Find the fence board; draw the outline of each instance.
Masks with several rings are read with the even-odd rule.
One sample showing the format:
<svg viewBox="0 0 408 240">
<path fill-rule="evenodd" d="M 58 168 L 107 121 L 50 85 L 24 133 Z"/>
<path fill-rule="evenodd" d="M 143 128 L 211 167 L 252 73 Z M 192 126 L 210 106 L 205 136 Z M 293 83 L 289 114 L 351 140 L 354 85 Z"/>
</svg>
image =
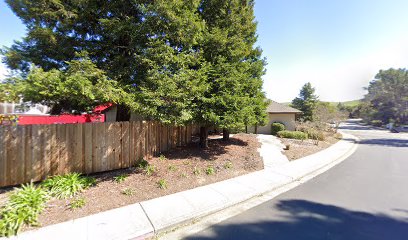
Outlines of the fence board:
<svg viewBox="0 0 408 240">
<path fill-rule="evenodd" d="M 84 163 L 85 173 L 92 173 L 93 152 L 92 137 L 92 124 L 88 123 L 87 123 L 83 125 L 84 143 L 83 141 L 84 151 Z"/>
<path fill-rule="evenodd" d="M 120 157 L 121 161 L 119 167 L 121 168 L 125 168 L 130 167 L 130 164 L 129 164 L 131 160 L 130 155 L 130 123 L 128 122 L 123 122 L 122 125 L 120 135 L 121 136 L 118 148 L 121 148 L 121 153 Z"/>
<path fill-rule="evenodd" d="M 6 179 L 7 169 L 7 164 L 6 166 L 7 157 L 5 154 L 6 143 L 5 134 L 5 128 L 1 127 L 0 130 L 0 171 L 0 186 L 6 186 L 7 184 Z"/>
<path fill-rule="evenodd" d="M 62 175 L 70 172 L 91 173 L 130 167 L 142 158 L 147 159 L 178 146 L 187 144 L 191 142 L 192 126 L 184 127 L 174 127 L 151 121 L 132 121 L 133 122 L 97 123 L 52 125 L 28 125 L 15 127 L 7 126 L 0 126 L 0 187 L 42 180 L 51 175 Z"/>
</svg>

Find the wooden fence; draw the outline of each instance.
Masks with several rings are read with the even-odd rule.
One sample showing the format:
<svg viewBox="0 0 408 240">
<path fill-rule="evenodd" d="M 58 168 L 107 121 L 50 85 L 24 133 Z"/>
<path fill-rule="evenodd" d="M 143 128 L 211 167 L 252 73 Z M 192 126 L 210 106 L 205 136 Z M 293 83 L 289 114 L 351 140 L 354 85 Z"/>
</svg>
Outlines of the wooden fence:
<svg viewBox="0 0 408 240">
<path fill-rule="evenodd" d="M 48 176 L 64 174 L 71 172 L 90 173 L 100 172 L 130 167 L 142 158 L 148 158 L 172 148 L 190 143 L 192 132 L 197 130 L 192 126 L 174 127 L 150 121 L 133 121 L 129 122 L 99 123 L 52 125 L 28 125 L 15 127 L 11 126 L 0 126 L 0 187 L 42 180 Z"/>
</svg>

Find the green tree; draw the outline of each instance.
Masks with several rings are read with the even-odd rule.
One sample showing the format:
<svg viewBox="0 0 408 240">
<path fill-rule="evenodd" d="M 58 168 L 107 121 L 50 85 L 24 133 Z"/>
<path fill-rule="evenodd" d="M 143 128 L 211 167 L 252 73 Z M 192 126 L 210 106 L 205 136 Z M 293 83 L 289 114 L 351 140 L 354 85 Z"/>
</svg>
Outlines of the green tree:
<svg viewBox="0 0 408 240">
<path fill-rule="evenodd" d="M 302 111 L 302 120 L 307 121 L 313 121 L 314 119 L 314 112 L 317 106 L 318 101 L 318 97 L 315 93 L 315 90 L 309 82 L 308 82 L 301 88 L 299 96 L 292 100 L 291 106 Z"/>
<path fill-rule="evenodd" d="M 202 124 L 202 140 L 206 138 L 207 126 L 214 125 L 223 128 L 224 139 L 228 139 L 230 129 L 242 129 L 246 125 L 250 125 L 262 122 L 266 115 L 264 112 L 267 105 L 262 88 L 262 81 L 261 77 L 264 73 L 265 62 L 261 57 L 261 49 L 253 47 L 257 40 L 256 29 L 256 24 L 253 11 L 254 1 L 226 0 L 203 0 L 199 9 L 202 18 L 206 24 L 206 29 L 201 47 L 203 56 L 209 67 L 207 74 L 207 88 L 203 96 L 198 103 L 198 111 L 196 121 Z M 202 141 L 202 146 L 206 147 L 206 143 Z"/>
<path fill-rule="evenodd" d="M 132 97 L 120 88 L 117 81 L 112 80 L 107 77 L 104 72 L 96 67 L 89 58 L 85 56 L 68 62 L 65 70 L 52 69 L 46 72 L 42 68 L 32 67 L 30 71 L 24 79 L 20 79 L 15 83 L 15 87 L 19 89 L 19 92 L 23 97 L 25 101 L 30 101 L 34 103 L 40 103 L 51 107 L 51 113 L 56 114 L 62 112 L 78 113 L 91 111 L 96 106 L 108 102 L 120 104 L 120 103 L 133 104 Z"/>
<path fill-rule="evenodd" d="M 265 62 L 261 57 L 261 50 L 253 47 L 256 41 L 256 25 L 253 12 L 254 1 L 226 0 L 159 0 L 155 1 L 137 0 L 100 1 L 96 0 L 83 1 L 35 0 L 6 0 L 11 9 L 20 17 L 27 27 L 27 36 L 10 47 L 3 49 L 4 61 L 9 67 L 20 71 L 23 77 L 41 75 L 46 75 L 46 79 L 62 85 L 68 78 L 69 62 L 76 60 L 77 52 L 86 52 L 96 69 L 101 70 L 109 81 L 115 81 L 114 85 L 121 93 L 126 94 L 126 101 L 119 102 L 119 112 L 128 113 L 130 109 L 148 117 L 167 123 L 184 124 L 194 121 L 202 125 L 205 131 L 207 126 L 214 125 L 227 129 L 241 128 L 246 124 L 253 124 L 261 121 L 264 115 L 262 111 L 266 106 L 261 88 Z M 80 101 L 52 100 L 54 106 L 62 105 L 61 110 L 80 111 L 89 103 L 86 96 Z M 116 97 L 96 94 L 94 102 L 102 103 Z M 40 68 L 30 73 L 31 64 Z M 68 88 L 74 94 L 78 89 Z M 62 97 L 62 93 L 51 96 Z M 257 117 L 246 117 L 257 113 Z M 52 101 L 45 97 L 44 101 Z"/>
<path fill-rule="evenodd" d="M 386 70 L 381 70 L 369 84 L 367 89 L 368 91 L 363 101 L 370 106 L 365 108 L 362 114 L 363 114 L 363 118 L 370 120 L 380 120 L 384 123 L 387 123 L 391 120 L 397 123 L 405 124 L 408 123 L 408 70 L 404 69 L 390 69 Z"/>
</svg>

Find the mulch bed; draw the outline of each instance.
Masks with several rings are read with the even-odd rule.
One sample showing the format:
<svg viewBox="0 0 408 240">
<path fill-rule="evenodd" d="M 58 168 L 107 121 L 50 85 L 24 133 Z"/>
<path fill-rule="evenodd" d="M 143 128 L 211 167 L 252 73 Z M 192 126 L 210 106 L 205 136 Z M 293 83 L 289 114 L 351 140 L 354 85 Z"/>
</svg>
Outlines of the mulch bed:
<svg viewBox="0 0 408 240">
<path fill-rule="evenodd" d="M 134 168 L 102 173 L 93 175 L 97 180 L 97 185 L 77 195 L 86 199 L 86 205 L 82 208 L 71 210 L 69 206 L 72 199 L 60 200 L 52 200 L 48 202 L 46 210 L 40 215 L 39 220 L 41 226 L 44 226 L 65 221 L 143 201 L 209 184 L 231 178 L 251 172 L 263 169 L 263 162 L 257 150 L 260 146 L 255 135 L 243 134 L 236 134 L 227 142 L 217 139 L 209 139 L 209 148 L 205 150 L 200 149 L 196 143 L 186 147 L 180 147 L 164 154 L 165 159 L 157 157 L 148 160 L 149 164 L 155 166 L 155 170 L 153 174 L 149 176 L 142 172 L 138 171 Z M 113 178 L 122 174 L 128 174 L 128 177 L 121 183 L 115 182 Z M 167 189 L 160 189 L 157 182 L 162 179 L 166 180 L 167 185 Z M 0 200 L 7 195 L 6 189 L 0 189 Z M 206 170 L 211 166 L 216 172 L 212 175 L 206 174 Z M 134 194 L 130 196 L 122 193 L 127 188 L 132 190 Z"/>
<path fill-rule="evenodd" d="M 339 134 L 335 134 L 328 132 L 326 133 L 325 134 L 325 140 L 323 141 L 319 141 L 318 145 L 315 144 L 313 140 L 305 140 L 301 141 L 301 140 L 281 138 L 281 142 L 285 145 L 289 144 L 290 145 L 290 149 L 288 150 L 284 150 L 284 154 L 290 161 L 294 160 L 313 154 L 322 150 L 329 147 L 340 140 L 341 139 L 341 135 Z"/>
</svg>

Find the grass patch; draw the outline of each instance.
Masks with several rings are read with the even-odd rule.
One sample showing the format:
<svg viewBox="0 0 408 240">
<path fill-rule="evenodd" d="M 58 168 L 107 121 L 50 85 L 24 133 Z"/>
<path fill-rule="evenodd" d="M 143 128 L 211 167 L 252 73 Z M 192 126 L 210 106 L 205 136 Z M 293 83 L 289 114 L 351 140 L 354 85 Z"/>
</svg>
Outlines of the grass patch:
<svg viewBox="0 0 408 240">
<path fill-rule="evenodd" d="M 72 197 L 84 190 L 95 184 L 96 182 L 95 178 L 82 176 L 78 173 L 69 173 L 69 174 L 58 176 L 56 176 L 46 179 L 42 184 L 43 187 L 49 190 L 50 194 L 54 197 L 61 199 Z"/>
<path fill-rule="evenodd" d="M 129 196 L 133 196 L 135 194 L 135 190 L 130 188 L 126 188 L 124 189 L 123 189 L 121 193 L 124 195 Z"/>
<path fill-rule="evenodd" d="M 73 199 L 70 203 L 70 209 L 73 210 L 81 208 L 85 206 L 86 204 L 86 199 L 84 197 L 81 197 Z"/>
<path fill-rule="evenodd" d="M 118 183 L 121 183 L 125 181 L 128 176 L 127 174 L 123 174 L 113 177 L 114 181 Z"/>
<path fill-rule="evenodd" d="M 45 207 L 46 202 L 49 198 L 48 192 L 40 187 L 36 187 L 32 184 L 22 185 L 21 189 L 16 189 L 15 192 L 10 195 L 9 200 L 0 210 L 0 236 L 11 236 L 16 234 L 20 231 L 21 227 L 25 224 L 33 226 L 38 225 L 38 217 Z"/>
<path fill-rule="evenodd" d="M 162 189 L 167 189 L 167 183 L 165 179 L 160 179 L 157 183 L 159 188 Z"/>
</svg>

